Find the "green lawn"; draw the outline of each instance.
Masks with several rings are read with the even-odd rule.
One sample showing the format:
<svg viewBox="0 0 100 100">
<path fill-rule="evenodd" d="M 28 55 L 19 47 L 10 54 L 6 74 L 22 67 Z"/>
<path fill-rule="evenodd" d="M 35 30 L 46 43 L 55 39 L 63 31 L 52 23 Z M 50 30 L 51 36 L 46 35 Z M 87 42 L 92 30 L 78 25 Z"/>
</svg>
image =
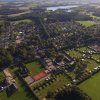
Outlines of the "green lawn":
<svg viewBox="0 0 100 100">
<path fill-rule="evenodd" d="M 92 100 L 100 100 L 100 72 L 98 73 L 91 78 L 79 85 L 80 89 L 87 93 L 90 97 L 91 95 Z"/>
<path fill-rule="evenodd" d="M 53 82 L 51 83 L 53 84 L 49 85 L 43 89 L 42 88 L 39 92 L 38 91 L 36 95 L 40 97 L 38 98 L 42 98 L 46 96 L 46 95 L 49 91 L 53 92 L 57 90 L 58 89 L 59 89 L 65 85 L 65 84 L 69 84 L 69 82 L 65 75 L 62 74 L 58 75 L 55 77 L 57 79 Z"/>
<path fill-rule="evenodd" d="M 37 74 L 42 71 L 43 71 L 43 67 L 42 66 L 38 61 L 34 61 L 34 62 L 26 64 L 26 67 L 29 69 L 30 73 L 32 76 Z"/>
<path fill-rule="evenodd" d="M 74 58 L 78 58 L 82 57 L 82 54 L 74 50 L 66 52 L 69 56 Z"/>
<path fill-rule="evenodd" d="M 88 27 L 93 25 L 96 24 L 95 22 L 91 21 L 76 21 L 78 22 L 84 26 Z"/>
</svg>

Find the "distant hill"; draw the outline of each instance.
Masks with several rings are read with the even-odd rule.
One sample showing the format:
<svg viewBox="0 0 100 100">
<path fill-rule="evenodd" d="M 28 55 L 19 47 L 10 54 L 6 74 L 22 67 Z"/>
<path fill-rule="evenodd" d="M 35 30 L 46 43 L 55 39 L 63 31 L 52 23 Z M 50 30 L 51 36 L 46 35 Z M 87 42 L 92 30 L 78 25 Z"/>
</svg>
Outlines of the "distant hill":
<svg viewBox="0 0 100 100">
<path fill-rule="evenodd" d="M 76 3 L 77 2 L 82 3 L 86 2 L 84 3 L 100 3 L 100 0 L 0 0 L 1 3 L 1 1 L 4 2 L 18 2 L 16 1 L 21 2 L 55 2 L 53 3 L 58 2 L 68 2 L 66 1 L 71 2 L 75 2 Z"/>
</svg>

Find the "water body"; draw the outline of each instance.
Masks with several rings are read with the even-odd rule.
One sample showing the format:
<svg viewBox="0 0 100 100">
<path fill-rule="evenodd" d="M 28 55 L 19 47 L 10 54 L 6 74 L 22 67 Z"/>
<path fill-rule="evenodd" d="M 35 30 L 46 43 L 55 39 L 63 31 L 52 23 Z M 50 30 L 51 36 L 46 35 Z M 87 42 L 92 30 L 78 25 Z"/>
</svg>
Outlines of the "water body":
<svg viewBox="0 0 100 100">
<path fill-rule="evenodd" d="M 47 7 L 48 12 L 50 10 L 54 11 L 60 9 L 66 9 L 70 12 L 71 12 L 71 8 L 74 8 L 79 6 L 77 5 L 71 5 L 67 6 L 59 6 Z"/>
</svg>

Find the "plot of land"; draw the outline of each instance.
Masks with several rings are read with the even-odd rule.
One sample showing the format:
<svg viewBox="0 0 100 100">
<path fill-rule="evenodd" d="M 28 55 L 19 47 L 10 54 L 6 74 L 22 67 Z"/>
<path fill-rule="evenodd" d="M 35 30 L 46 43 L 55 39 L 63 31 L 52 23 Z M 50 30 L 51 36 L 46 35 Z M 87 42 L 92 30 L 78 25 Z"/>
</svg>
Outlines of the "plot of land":
<svg viewBox="0 0 100 100">
<path fill-rule="evenodd" d="M 42 66 L 38 61 L 34 61 L 34 62 L 26 64 L 26 66 L 30 72 L 31 76 L 35 75 L 41 72 L 42 70 L 43 72 L 43 67 Z"/>
<path fill-rule="evenodd" d="M 79 85 L 80 89 L 81 89 L 85 92 L 90 96 L 91 96 L 92 100 L 100 100 L 100 73 L 97 73 L 97 74 L 93 76 L 93 77 Z M 87 87 L 88 87 L 88 88 L 87 89 Z"/>
</svg>

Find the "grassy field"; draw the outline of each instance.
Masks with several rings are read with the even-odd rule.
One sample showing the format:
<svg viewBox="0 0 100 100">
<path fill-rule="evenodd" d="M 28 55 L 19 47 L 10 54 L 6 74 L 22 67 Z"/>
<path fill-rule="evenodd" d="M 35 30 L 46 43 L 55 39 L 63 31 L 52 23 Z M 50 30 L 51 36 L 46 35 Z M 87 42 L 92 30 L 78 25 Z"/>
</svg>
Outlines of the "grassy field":
<svg viewBox="0 0 100 100">
<path fill-rule="evenodd" d="M 79 85 L 80 89 L 87 93 L 90 97 L 91 95 L 92 100 L 100 100 L 100 72 L 98 73 L 86 81 Z"/>
<path fill-rule="evenodd" d="M 42 71 L 43 69 L 42 65 L 37 61 L 34 61 L 34 62 L 26 64 L 26 67 L 29 69 L 31 76 L 35 75 Z"/>
<path fill-rule="evenodd" d="M 35 94 L 40 97 L 38 98 L 42 98 L 46 96 L 49 91 L 53 92 L 57 90 L 58 89 L 59 89 L 65 85 L 65 84 L 69 84 L 69 82 L 66 77 L 65 75 L 61 74 L 59 76 L 58 74 L 55 78 L 57 79 L 53 82 L 52 83 L 52 84 L 47 86 L 43 89 L 42 89 L 38 92 Z"/>
<path fill-rule="evenodd" d="M 93 22 L 94 21 L 76 21 L 79 23 L 83 25 L 84 26 L 89 27 L 97 23 Z"/>
</svg>

